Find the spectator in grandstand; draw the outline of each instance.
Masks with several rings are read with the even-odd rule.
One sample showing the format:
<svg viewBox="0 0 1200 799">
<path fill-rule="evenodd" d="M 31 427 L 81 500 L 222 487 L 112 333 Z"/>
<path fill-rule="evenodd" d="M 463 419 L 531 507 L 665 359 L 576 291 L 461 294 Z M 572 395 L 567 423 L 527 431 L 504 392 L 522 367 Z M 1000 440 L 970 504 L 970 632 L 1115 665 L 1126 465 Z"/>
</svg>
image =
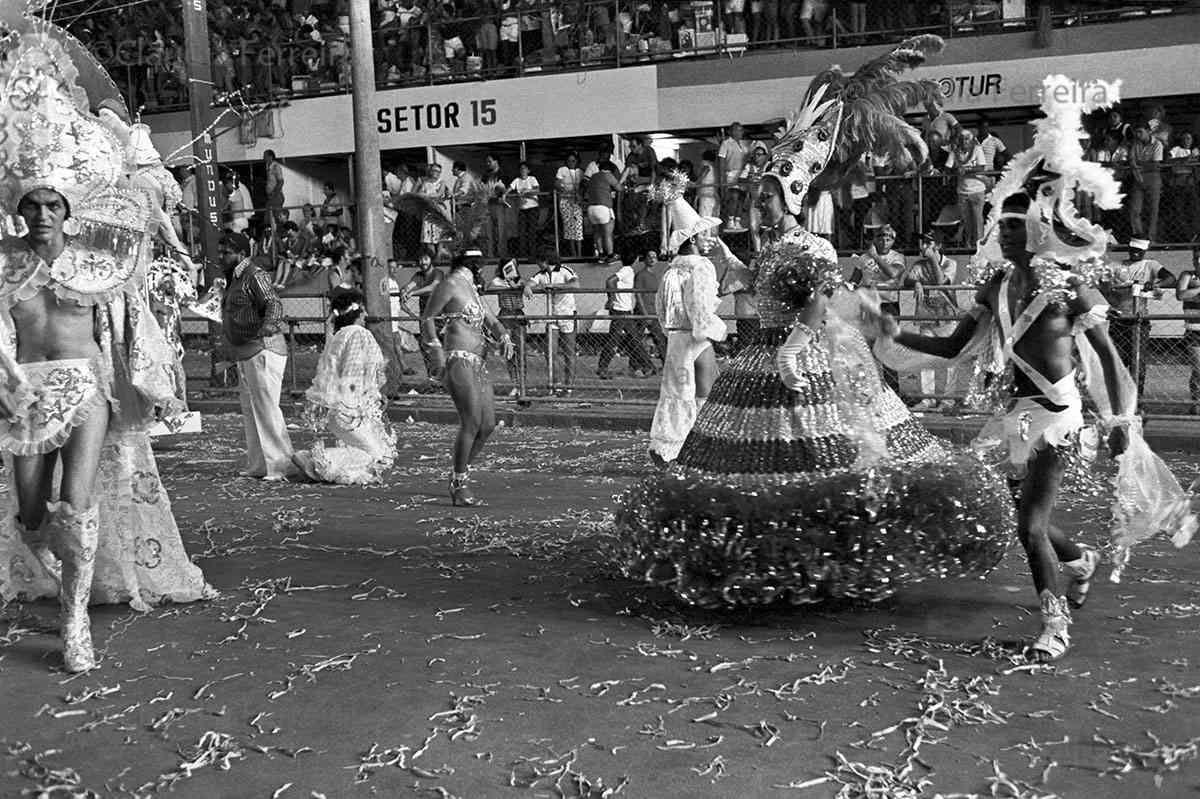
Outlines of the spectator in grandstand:
<svg viewBox="0 0 1200 799">
<path fill-rule="evenodd" d="M 1200 199 L 1197 193 L 1198 186 L 1197 173 L 1199 168 L 1200 152 L 1196 147 L 1193 134 L 1189 131 L 1179 133 L 1175 145 L 1169 152 L 1169 160 L 1175 165 L 1171 166 L 1168 205 L 1178 209 L 1178 216 L 1172 228 L 1173 235 L 1167 233 L 1167 240 L 1175 242 L 1185 242 L 1194 241 L 1200 233 Z"/>
<path fill-rule="evenodd" d="M 451 191 L 456 207 L 473 202 L 479 187 L 479 177 L 470 171 L 464 161 L 459 160 L 452 163 L 452 172 L 453 182 Z"/>
<path fill-rule="evenodd" d="M 622 174 L 624 166 L 620 161 L 614 157 L 614 150 L 612 142 L 606 140 L 600 145 L 597 157 L 588 163 L 584 170 L 583 176 L 585 180 L 597 173 L 605 163 L 612 165 L 609 171 L 618 176 Z"/>
<path fill-rule="evenodd" d="M 529 163 L 522 160 L 518 165 L 519 175 L 509 184 L 508 193 L 516 196 L 514 200 L 509 202 L 518 208 L 518 255 L 534 258 L 539 229 L 540 203 L 540 185 L 536 177 L 532 175 Z"/>
<path fill-rule="evenodd" d="M 588 217 L 593 229 L 594 244 L 597 260 L 601 262 L 611 261 L 614 253 L 614 240 L 613 233 L 615 225 L 614 198 L 619 187 L 619 182 L 616 175 L 616 168 L 611 161 L 604 161 L 602 167 L 586 181 L 585 189 Z"/>
<path fill-rule="evenodd" d="M 1183 310 L 1188 316 L 1185 322 L 1185 333 L 1184 338 L 1190 366 L 1189 389 L 1190 405 L 1188 411 L 1189 415 L 1200 415 L 1200 273 L 1194 269 L 1181 273 L 1175 291 L 1175 297 L 1183 303 Z"/>
<path fill-rule="evenodd" d="M 1109 279 L 1101 284 L 1100 289 L 1110 305 L 1109 333 L 1120 357 L 1136 380 L 1140 397 L 1144 388 L 1151 321 L 1145 318 L 1147 297 L 1161 298 L 1162 291 L 1156 285 L 1158 274 L 1163 268 L 1157 261 L 1144 258 L 1151 243 L 1144 239 L 1134 239 L 1129 242 L 1129 252 L 1126 262 L 1112 264 Z"/>
<path fill-rule="evenodd" d="M 481 69 L 484 76 L 491 76 L 496 72 L 498 64 L 499 32 L 496 15 L 489 13 L 493 7 L 491 0 L 486 0 L 478 6 L 477 11 L 484 15 L 478 21 L 475 38 L 475 45 L 481 59 Z"/>
<path fill-rule="evenodd" d="M 562 228 L 562 237 L 567 243 L 571 256 L 578 259 L 582 254 L 583 228 L 583 204 L 582 193 L 583 173 L 579 165 L 579 155 L 573 151 L 568 153 L 563 165 L 556 172 L 555 189 L 558 195 L 558 207 Z"/>
<path fill-rule="evenodd" d="M 979 121 L 977 138 L 980 146 L 983 150 L 987 171 L 993 171 L 1002 168 L 1007 158 L 1007 148 L 1003 141 L 991 131 L 990 122 L 986 117 L 981 117 Z"/>
<path fill-rule="evenodd" d="M 496 154 L 488 154 L 485 160 L 485 169 L 483 177 L 483 185 L 488 197 L 490 224 L 487 228 L 488 255 L 507 260 L 509 251 L 509 219 L 511 208 L 507 198 L 508 185 L 502 177 L 500 162 Z"/>
<path fill-rule="evenodd" d="M 806 209 L 806 222 L 805 226 L 809 232 L 822 237 L 832 242 L 834 223 L 834 206 L 832 194 L 828 191 L 810 192 L 805 201 Z"/>
<path fill-rule="evenodd" d="M 443 273 L 435 267 L 430 253 L 422 252 L 418 257 L 416 270 L 411 279 L 399 290 L 401 303 L 406 304 L 411 297 L 418 297 L 419 313 L 423 316 L 431 294 L 444 277 Z M 435 359 L 424 336 L 420 336 L 420 348 L 428 377 L 431 382 L 436 379 Z"/>
<path fill-rule="evenodd" d="M 700 168 L 695 180 L 696 187 L 695 198 L 697 212 L 702 216 L 712 218 L 720 218 L 720 202 L 717 171 L 718 171 L 718 157 L 716 151 L 709 149 L 704 151 L 702 155 Z"/>
<path fill-rule="evenodd" d="M 441 179 L 442 166 L 431 162 L 426 168 L 425 176 L 417 187 L 417 193 L 434 203 L 448 216 L 450 212 L 449 203 L 451 197 L 450 189 Z M 422 222 L 420 239 L 422 250 L 436 260 L 438 256 L 441 244 L 446 233 L 443 224 L 431 215 L 426 215 Z"/>
<path fill-rule="evenodd" d="M 824 42 L 823 34 L 830 4 L 829 0 L 803 0 L 799 17 L 805 36 L 809 43 L 818 46 L 823 46 Z"/>
<path fill-rule="evenodd" d="M 1157 104 L 1149 108 L 1146 123 L 1152 138 L 1160 142 L 1164 150 L 1170 147 L 1173 137 L 1173 129 L 1166 119 L 1165 107 Z"/>
<path fill-rule="evenodd" d="M 717 164 L 719 180 L 724 187 L 724 208 L 726 217 L 737 216 L 740 212 L 744 194 L 739 183 L 740 177 L 746 163 L 750 145 L 744 138 L 744 130 L 741 124 L 735 121 L 730 125 L 727 136 L 722 140 L 717 155 Z"/>
<path fill-rule="evenodd" d="M 497 293 L 499 311 L 498 318 L 508 331 L 514 343 L 513 357 L 507 360 L 506 365 L 513 384 L 508 396 L 515 397 L 521 394 L 521 375 L 525 361 L 525 336 L 523 330 L 527 325 L 524 307 L 524 282 L 520 274 L 517 259 L 509 259 L 497 265 L 493 279 L 487 288 Z"/>
<path fill-rule="evenodd" d="M 657 158 L 652 148 L 650 136 L 638 136 L 633 139 L 631 150 L 627 158 L 622 183 L 633 187 L 624 197 L 623 213 L 628 214 L 629 224 L 627 230 L 627 235 L 639 235 L 646 232 L 646 223 L 649 206 L 649 189 L 657 181 L 658 173 Z"/>
<path fill-rule="evenodd" d="M 948 154 L 944 148 L 953 141 L 952 133 L 960 126 L 958 121 L 954 116 L 943 109 L 940 100 L 935 98 L 930 98 L 925 102 L 926 117 L 923 124 L 923 135 L 929 150 L 930 163 L 936 170 L 944 168 Z"/>
<path fill-rule="evenodd" d="M 226 221 L 225 225 L 226 229 L 239 234 L 245 234 L 250 224 L 250 220 L 253 215 L 253 206 L 248 189 L 241 183 L 239 175 L 234 170 L 228 170 L 223 182 L 226 198 L 225 215 Z"/>
<path fill-rule="evenodd" d="M 279 403 L 288 350 L 281 328 L 282 320 L 282 305 L 264 269 L 270 267 L 266 256 L 251 257 L 249 240 L 241 233 L 226 233 L 221 239 L 219 251 L 226 282 L 222 300 L 222 322 L 232 357 L 237 364 L 247 460 L 241 475 L 272 481 L 283 481 L 293 470 L 291 460 L 293 451 Z"/>
<path fill-rule="evenodd" d="M 748 213 L 751 247 L 754 252 L 759 251 L 761 244 L 760 234 L 761 220 L 761 213 L 758 206 L 761 189 L 761 181 L 768 162 L 768 151 L 764 144 L 754 144 L 751 159 L 747 162 L 739 178 L 740 183 L 747 188 L 747 199 L 746 206 Z"/>
<path fill-rule="evenodd" d="M 855 37 L 854 41 L 861 42 L 865 41 L 865 34 L 867 30 L 867 2 L 864 0 L 852 0 L 848 3 L 849 7 L 849 30 Z"/>
<path fill-rule="evenodd" d="M 281 209 L 284 205 L 284 178 L 281 163 L 277 160 L 275 151 L 271 149 L 265 149 L 263 155 L 263 161 L 266 173 L 266 204 L 268 209 Z"/>
<path fill-rule="evenodd" d="M 745 11 L 745 0 L 724 0 L 724 16 L 723 20 L 726 26 L 725 29 L 728 34 L 746 34 Z"/>
<path fill-rule="evenodd" d="M 665 362 L 667 342 L 666 335 L 657 317 L 655 302 L 660 277 L 657 270 L 658 262 L 658 253 L 651 248 L 643 254 L 634 277 L 634 295 L 636 316 L 643 317 L 637 320 L 636 333 L 640 338 L 644 332 L 649 334 L 655 346 L 657 356 L 661 362 Z"/>
<path fill-rule="evenodd" d="M 602 380 L 612 379 L 609 367 L 615 354 L 622 352 L 627 356 L 632 377 L 643 378 L 653 373 L 653 367 L 642 341 L 641 324 L 632 318 L 636 311 L 636 296 L 633 292 L 636 280 L 633 264 L 637 256 L 634 252 L 627 251 L 623 254 L 620 268 L 606 279 L 607 300 L 605 307 L 610 318 L 609 333 L 605 338 L 599 355 L 597 374 Z"/>
<path fill-rule="evenodd" d="M 347 216 L 344 212 L 343 202 L 337 196 L 336 188 L 332 182 L 324 182 L 323 191 L 324 198 L 321 205 L 319 216 L 322 222 L 327 225 L 331 224 L 342 225 Z"/>
<path fill-rule="evenodd" d="M 1120 110 L 1114 108 L 1109 110 L 1107 117 L 1107 126 L 1105 130 L 1105 134 L 1114 136 L 1117 142 L 1122 144 L 1128 142 L 1132 137 L 1132 126 L 1125 122 L 1122 114 Z"/>
<path fill-rule="evenodd" d="M 562 379 L 554 390 L 558 396 L 569 396 L 573 393 L 576 353 L 576 301 L 573 289 L 578 286 L 578 277 L 572 269 L 561 264 L 556 254 L 543 252 L 538 258 L 538 272 L 525 283 L 524 302 L 531 301 L 535 292 L 550 293 L 550 320 L 533 320 L 529 327 L 531 333 L 543 335 L 542 349 L 546 356 L 548 368 L 553 366 L 550 361 L 550 354 L 553 349 L 563 361 Z"/>
<path fill-rule="evenodd" d="M 873 243 L 866 253 L 856 258 L 851 280 L 854 285 L 866 288 L 876 288 L 879 292 L 881 312 L 897 317 L 900 315 L 899 288 L 907 271 L 907 263 L 904 255 L 893 248 L 896 238 L 895 229 L 889 224 L 884 224 L 876 231 Z M 886 367 L 880 367 L 886 384 L 899 394 L 899 378 L 895 371 Z"/>
<path fill-rule="evenodd" d="M 780 0 L 751 0 L 751 40 L 760 43 L 772 43 L 780 40 Z"/>
<path fill-rule="evenodd" d="M 912 265 L 904 280 L 905 287 L 915 289 L 915 314 L 920 335 L 945 335 L 954 329 L 959 312 L 957 300 L 953 291 L 934 288 L 955 283 L 959 271 L 956 262 L 942 253 L 942 242 L 939 234 L 926 232 L 919 237 L 921 255 Z M 919 374 L 920 393 L 925 396 L 911 409 L 916 412 L 952 407 L 950 400 L 942 404 L 930 395 L 945 393 L 949 386 L 949 370 L 922 369 Z"/>
<path fill-rule="evenodd" d="M 1162 142 L 1152 137 L 1148 123 L 1137 123 L 1134 129 L 1134 140 L 1129 150 L 1130 166 L 1126 203 L 1129 215 L 1131 233 L 1136 238 L 1153 240 L 1157 234 L 1159 209 L 1162 187 L 1161 165 L 1164 153 Z"/>
<path fill-rule="evenodd" d="M 967 247 L 973 249 L 982 234 L 984 196 L 994 183 L 993 178 L 979 174 L 988 168 L 986 156 L 982 147 L 977 141 L 973 132 L 966 128 L 961 128 L 949 153 L 945 168 L 957 176 L 956 190 L 963 228 L 963 238 Z"/>
</svg>

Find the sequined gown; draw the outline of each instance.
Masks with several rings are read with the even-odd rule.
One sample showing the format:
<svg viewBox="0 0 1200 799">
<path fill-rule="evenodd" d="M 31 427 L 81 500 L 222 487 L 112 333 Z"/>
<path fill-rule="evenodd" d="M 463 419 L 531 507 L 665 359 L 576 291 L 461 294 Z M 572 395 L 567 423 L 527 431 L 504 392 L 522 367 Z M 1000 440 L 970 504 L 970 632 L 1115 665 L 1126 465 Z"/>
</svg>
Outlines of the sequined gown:
<svg viewBox="0 0 1200 799">
<path fill-rule="evenodd" d="M 798 228 L 764 250 L 755 263 L 755 290 L 762 329 L 722 371 L 670 471 L 649 478 L 624 495 L 616 517 L 625 571 L 630 576 L 670 587 L 687 602 L 708 606 L 760 605 L 780 600 L 801 604 L 836 597 L 885 598 L 902 583 L 989 569 L 999 562 L 1012 532 L 1012 508 L 1002 478 L 979 461 L 939 440 L 917 423 L 900 398 L 883 384 L 862 333 L 833 313 L 787 354 L 795 357 L 786 385 L 777 358 L 796 324 L 799 309 L 772 292 L 774 276 L 798 251 L 837 261 L 830 243 Z"/>
</svg>

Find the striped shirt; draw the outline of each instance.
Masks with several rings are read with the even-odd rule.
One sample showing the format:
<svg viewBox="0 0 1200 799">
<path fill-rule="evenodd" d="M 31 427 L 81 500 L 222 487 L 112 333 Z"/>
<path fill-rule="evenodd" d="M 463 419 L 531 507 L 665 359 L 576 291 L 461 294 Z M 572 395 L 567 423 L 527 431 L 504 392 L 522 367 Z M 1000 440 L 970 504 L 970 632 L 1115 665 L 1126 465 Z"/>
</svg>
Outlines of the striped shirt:
<svg viewBox="0 0 1200 799">
<path fill-rule="evenodd" d="M 235 360 L 247 360 L 264 349 L 287 356 L 287 348 L 281 329 L 283 315 L 281 303 L 266 273 L 256 267 L 251 259 L 245 259 L 235 268 L 222 300 L 223 327 Z"/>
</svg>

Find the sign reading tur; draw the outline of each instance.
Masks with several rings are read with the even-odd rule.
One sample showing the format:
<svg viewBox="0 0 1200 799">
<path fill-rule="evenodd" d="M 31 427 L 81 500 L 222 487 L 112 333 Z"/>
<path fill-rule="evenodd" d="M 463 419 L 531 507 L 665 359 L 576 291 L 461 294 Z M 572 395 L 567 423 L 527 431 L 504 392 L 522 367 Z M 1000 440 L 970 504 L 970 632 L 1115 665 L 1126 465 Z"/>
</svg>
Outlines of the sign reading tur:
<svg viewBox="0 0 1200 799">
<path fill-rule="evenodd" d="M 380 134 L 486 127 L 497 124 L 496 98 L 483 99 L 473 99 L 461 102 L 455 101 L 402 105 L 379 108 L 377 112 L 377 127 Z"/>
</svg>

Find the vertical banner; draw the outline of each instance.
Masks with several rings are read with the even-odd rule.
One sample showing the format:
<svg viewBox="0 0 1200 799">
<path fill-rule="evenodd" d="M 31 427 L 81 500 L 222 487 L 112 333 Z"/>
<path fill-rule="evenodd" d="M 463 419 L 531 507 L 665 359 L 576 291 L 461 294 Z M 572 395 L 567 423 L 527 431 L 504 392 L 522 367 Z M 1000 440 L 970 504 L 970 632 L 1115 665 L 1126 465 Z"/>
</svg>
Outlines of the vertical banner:
<svg viewBox="0 0 1200 799">
<path fill-rule="evenodd" d="M 218 205 L 219 193 L 216 146 L 209 128 L 213 120 L 212 102 L 213 92 L 206 0 L 182 0 L 191 134 L 194 165 L 196 172 L 196 193 L 199 222 L 198 237 L 206 282 L 210 285 L 220 271 L 217 251 L 220 229 Z"/>
</svg>

